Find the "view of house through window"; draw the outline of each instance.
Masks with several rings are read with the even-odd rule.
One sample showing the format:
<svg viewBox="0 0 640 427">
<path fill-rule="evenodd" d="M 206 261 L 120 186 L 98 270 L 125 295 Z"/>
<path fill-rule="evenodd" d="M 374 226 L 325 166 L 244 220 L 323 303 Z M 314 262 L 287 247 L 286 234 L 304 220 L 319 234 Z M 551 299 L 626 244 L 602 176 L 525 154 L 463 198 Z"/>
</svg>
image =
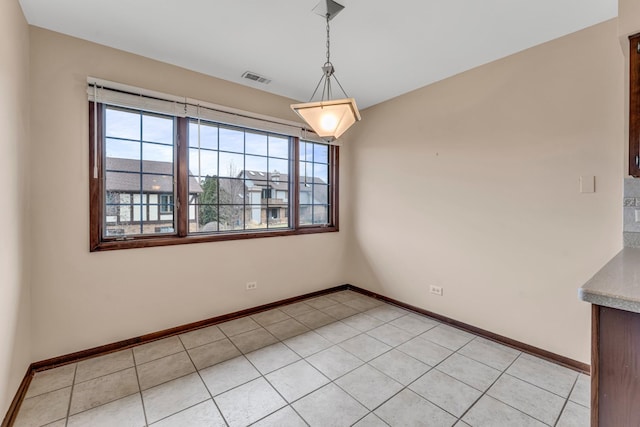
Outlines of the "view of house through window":
<svg viewBox="0 0 640 427">
<path fill-rule="evenodd" d="M 191 119 L 189 126 L 189 173 L 194 186 L 190 191 L 189 209 L 197 219 L 189 228 L 190 233 L 242 230 L 254 230 L 291 227 L 288 200 L 291 184 L 290 176 L 291 164 L 291 138 L 278 135 L 231 127 Z"/>
<path fill-rule="evenodd" d="M 104 236 L 120 236 L 165 233 L 173 233 L 175 229 L 173 212 L 174 182 L 174 118 L 135 111 L 108 107 L 105 112 L 105 148 L 104 152 L 105 176 L 105 201 Z"/>
<path fill-rule="evenodd" d="M 300 224 L 325 224 L 329 222 L 330 203 L 329 202 L 329 169 L 330 165 L 329 156 L 329 146 L 322 144 L 300 141 L 300 189 L 299 194 Z"/>
<path fill-rule="evenodd" d="M 182 237 L 295 230 L 306 228 L 333 226 L 332 152 L 337 148 L 284 135 L 223 124 L 195 118 L 183 118 L 133 109 L 104 105 L 98 118 L 102 122 L 101 163 L 101 190 L 100 241 L 134 240 L 139 237 L 162 236 Z M 187 147 L 180 150 L 178 140 L 188 141 Z M 180 164 L 186 164 L 185 172 L 178 173 Z M 179 194 L 186 194 L 185 200 L 180 200 Z"/>
</svg>

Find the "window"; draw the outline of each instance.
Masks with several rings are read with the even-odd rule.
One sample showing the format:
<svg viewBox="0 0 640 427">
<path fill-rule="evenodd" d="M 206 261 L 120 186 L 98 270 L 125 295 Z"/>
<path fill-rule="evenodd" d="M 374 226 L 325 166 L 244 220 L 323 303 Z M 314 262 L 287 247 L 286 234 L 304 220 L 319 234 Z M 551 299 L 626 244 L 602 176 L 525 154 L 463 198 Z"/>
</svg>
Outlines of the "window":
<svg viewBox="0 0 640 427">
<path fill-rule="evenodd" d="M 173 213 L 173 207 L 174 203 L 173 202 L 173 195 L 162 194 L 161 196 L 160 194 L 160 213 L 163 214 L 169 214 Z"/>
<path fill-rule="evenodd" d="M 300 215 L 300 224 L 328 224 L 330 221 L 331 204 L 330 193 L 330 165 L 331 167 L 329 152 L 331 148 L 327 145 L 305 141 L 300 141 L 300 179 L 299 195 Z"/>
<path fill-rule="evenodd" d="M 103 236 L 115 235 L 119 237 L 152 234 L 156 234 L 159 227 L 165 230 L 174 230 L 173 210 L 168 201 L 174 195 L 174 117 L 146 113 L 138 110 L 107 107 L 104 110 L 104 172 L 105 216 Z M 164 205 L 158 198 L 166 200 Z"/>
<path fill-rule="evenodd" d="M 338 147 L 271 131 L 267 123 L 264 130 L 243 127 L 200 117 L 196 114 L 168 114 L 152 109 L 136 108 L 91 100 L 89 104 L 90 136 L 91 250 L 105 250 L 248 238 L 337 231 L 337 173 Z"/>
<path fill-rule="evenodd" d="M 206 233 L 232 231 L 243 231 L 291 228 L 289 221 L 270 221 L 267 213 L 275 209 L 288 211 L 289 206 L 272 199 L 272 186 L 279 185 L 285 192 L 290 192 L 291 184 L 289 178 L 292 165 L 292 138 L 274 134 L 218 124 L 213 122 L 191 119 L 189 123 L 189 145 L 188 166 L 190 177 L 190 192 L 196 196 L 190 204 L 190 209 L 193 214 L 190 222 L 189 233 Z"/>
</svg>

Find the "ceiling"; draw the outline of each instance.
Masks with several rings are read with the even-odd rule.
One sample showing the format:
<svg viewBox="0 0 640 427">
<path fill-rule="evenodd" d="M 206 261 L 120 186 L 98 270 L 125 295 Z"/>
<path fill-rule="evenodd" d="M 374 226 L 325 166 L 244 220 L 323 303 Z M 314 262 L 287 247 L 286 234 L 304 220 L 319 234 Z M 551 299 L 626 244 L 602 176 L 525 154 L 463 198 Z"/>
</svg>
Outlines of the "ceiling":
<svg viewBox="0 0 640 427">
<path fill-rule="evenodd" d="M 61 0 L 19 0 L 30 24 L 116 48 L 301 101 L 307 101 L 322 74 L 321 67 L 325 61 L 325 20 L 311 11 L 319 0 Z M 617 0 L 337 0 L 346 7 L 331 23 L 331 58 L 340 82 L 362 109 L 464 71 L 617 16 Z M 242 73 L 249 70 L 273 79 L 270 84 L 264 85 L 241 78 Z"/>
</svg>

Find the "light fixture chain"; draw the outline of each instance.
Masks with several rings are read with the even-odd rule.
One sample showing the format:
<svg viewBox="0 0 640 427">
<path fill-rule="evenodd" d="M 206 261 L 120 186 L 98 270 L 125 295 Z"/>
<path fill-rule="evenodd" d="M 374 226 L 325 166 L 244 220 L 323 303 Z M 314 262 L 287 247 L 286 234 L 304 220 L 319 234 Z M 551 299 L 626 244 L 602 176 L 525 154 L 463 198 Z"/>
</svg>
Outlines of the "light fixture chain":
<svg viewBox="0 0 640 427">
<path fill-rule="evenodd" d="M 327 64 L 330 64 L 330 22 L 330 15 L 328 12 L 326 15 L 326 25 L 327 39 L 326 44 L 327 52 L 326 54 Z"/>
<path fill-rule="evenodd" d="M 323 74 L 314 91 L 308 103 L 292 104 L 291 107 L 320 138 L 328 142 L 334 141 L 356 122 L 362 119 L 353 98 L 349 98 L 341 84 L 335 75 L 335 69 L 331 63 L 330 48 L 331 44 L 330 35 L 330 20 L 345 7 L 333 0 L 320 0 L 319 4 L 314 8 L 314 12 L 326 18 L 326 61 L 322 68 Z M 332 93 L 336 83 L 346 98 L 333 100 Z M 307 179 L 306 162 L 304 163 L 304 176 L 306 184 Z M 316 95 L 320 94 L 320 102 L 312 102 Z M 330 80 L 335 77 L 335 84 Z M 319 90 L 322 84 L 322 91 Z"/>
</svg>

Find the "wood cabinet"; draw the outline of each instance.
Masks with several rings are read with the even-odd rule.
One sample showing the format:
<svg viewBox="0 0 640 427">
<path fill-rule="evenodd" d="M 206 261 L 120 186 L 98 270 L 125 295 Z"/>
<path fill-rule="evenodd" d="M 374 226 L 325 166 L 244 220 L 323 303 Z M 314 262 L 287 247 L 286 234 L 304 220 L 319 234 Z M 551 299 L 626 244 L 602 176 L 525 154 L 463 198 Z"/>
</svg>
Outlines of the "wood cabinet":
<svg viewBox="0 0 640 427">
<path fill-rule="evenodd" d="M 635 427 L 640 426 L 640 314 L 593 304 L 592 309 L 592 361 L 591 384 L 591 427 Z"/>
</svg>

